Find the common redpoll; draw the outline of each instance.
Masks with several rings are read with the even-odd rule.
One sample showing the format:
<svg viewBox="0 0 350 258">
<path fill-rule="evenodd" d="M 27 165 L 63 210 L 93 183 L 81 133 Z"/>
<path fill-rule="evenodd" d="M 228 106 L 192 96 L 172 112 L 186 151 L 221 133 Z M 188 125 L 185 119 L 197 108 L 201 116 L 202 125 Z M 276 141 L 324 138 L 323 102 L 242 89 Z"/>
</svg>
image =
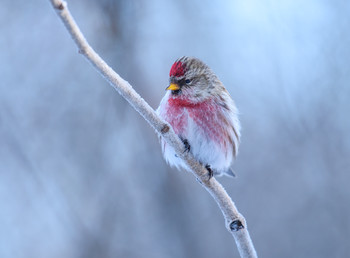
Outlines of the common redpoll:
<svg viewBox="0 0 350 258">
<path fill-rule="evenodd" d="M 234 175 L 231 169 L 232 163 L 237 154 L 240 136 L 240 125 L 237 114 L 237 109 L 234 102 L 222 83 L 209 67 L 199 59 L 191 57 L 181 57 L 175 61 L 170 70 L 170 84 L 166 89 L 167 91 L 158 108 L 157 113 L 172 126 L 175 132 L 185 144 L 187 150 L 191 152 L 196 159 L 208 169 L 209 176 L 226 174 L 232 176 Z M 189 169 L 184 161 L 177 156 L 173 148 L 166 143 L 161 137 L 161 144 L 164 157 L 169 164 L 178 168 Z"/>
</svg>

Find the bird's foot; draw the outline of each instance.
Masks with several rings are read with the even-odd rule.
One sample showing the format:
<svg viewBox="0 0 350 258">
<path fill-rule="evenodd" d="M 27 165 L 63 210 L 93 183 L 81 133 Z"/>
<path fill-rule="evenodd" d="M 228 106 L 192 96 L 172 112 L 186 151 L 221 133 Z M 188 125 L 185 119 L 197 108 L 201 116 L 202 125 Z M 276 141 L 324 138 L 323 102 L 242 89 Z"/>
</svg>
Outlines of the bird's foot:
<svg viewBox="0 0 350 258">
<path fill-rule="evenodd" d="M 186 153 L 190 152 L 191 148 L 191 147 L 187 139 L 183 139 L 180 135 L 180 138 L 183 143 L 185 147 L 185 149 L 183 153 L 188 152 Z M 178 157 L 177 153 L 176 155 L 175 153 L 175 157 Z"/>
<path fill-rule="evenodd" d="M 185 146 L 185 151 L 183 152 L 190 152 L 191 148 L 191 146 L 188 141 L 187 139 L 182 139 L 181 137 L 181 139 Z"/>
<path fill-rule="evenodd" d="M 208 172 L 209 180 L 213 177 L 213 171 L 208 163 L 205 167 L 206 168 Z"/>
</svg>

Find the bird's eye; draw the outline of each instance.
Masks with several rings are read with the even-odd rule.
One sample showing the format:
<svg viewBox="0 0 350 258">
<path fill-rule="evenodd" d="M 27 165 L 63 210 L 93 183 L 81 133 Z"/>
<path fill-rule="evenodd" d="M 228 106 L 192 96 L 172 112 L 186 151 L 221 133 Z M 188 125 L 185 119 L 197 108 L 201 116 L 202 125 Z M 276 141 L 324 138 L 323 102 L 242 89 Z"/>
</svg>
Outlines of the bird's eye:
<svg viewBox="0 0 350 258">
<path fill-rule="evenodd" d="M 191 80 L 190 79 L 186 79 L 185 82 L 187 84 L 191 83 Z"/>
</svg>

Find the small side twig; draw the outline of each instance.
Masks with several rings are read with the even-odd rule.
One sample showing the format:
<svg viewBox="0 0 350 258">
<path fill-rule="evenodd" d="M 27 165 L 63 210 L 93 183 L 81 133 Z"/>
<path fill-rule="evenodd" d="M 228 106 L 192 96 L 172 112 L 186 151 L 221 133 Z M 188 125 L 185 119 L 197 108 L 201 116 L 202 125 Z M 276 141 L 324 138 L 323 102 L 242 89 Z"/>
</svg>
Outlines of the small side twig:
<svg viewBox="0 0 350 258">
<path fill-rule="evenodd" d="M 168 123 L 162 120 L 149 105 L 132 87 L 129 83 L 122 78 L 110 67 L 104 61 L 90 46 L 68 10 L 66 2 L 59 0 L 50 0 L 53 6 L 78 47 L 79 51 L 111 85 L 115 89 L 127 100 L 134 109 L 140 113 L 143 117 L 175 150 L 178 156 L 184 160 L 191 169 L 194 175 L 200 181 L 202 186 L 209 192 L 217 203 L 224 216 L 227 228 L 234 238 L 241 257 L 257 257 L 257 255 L 247 229 L 247 224 L 244 218 L 238 211 L 230 197 L 219 182 L 214 178 L 208 179 L 207 171 L 205 167 L 195 160 L 191 153 L 185 151 L 185 146 Z"/>
</svg>

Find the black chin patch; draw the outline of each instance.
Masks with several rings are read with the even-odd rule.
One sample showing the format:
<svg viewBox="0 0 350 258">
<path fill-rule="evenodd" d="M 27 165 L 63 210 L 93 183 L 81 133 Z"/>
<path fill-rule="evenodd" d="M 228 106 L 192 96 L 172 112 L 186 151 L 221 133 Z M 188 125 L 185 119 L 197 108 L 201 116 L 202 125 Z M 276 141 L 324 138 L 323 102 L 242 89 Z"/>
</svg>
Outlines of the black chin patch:
<svg viewBox="0 0 350 258">
<path fill-rule="evenodd" d="M 173 90 L 171 91 L 173 95 L 179 95 L 181 92 L 180 88 L 179 90 Z"/>
</svg>

